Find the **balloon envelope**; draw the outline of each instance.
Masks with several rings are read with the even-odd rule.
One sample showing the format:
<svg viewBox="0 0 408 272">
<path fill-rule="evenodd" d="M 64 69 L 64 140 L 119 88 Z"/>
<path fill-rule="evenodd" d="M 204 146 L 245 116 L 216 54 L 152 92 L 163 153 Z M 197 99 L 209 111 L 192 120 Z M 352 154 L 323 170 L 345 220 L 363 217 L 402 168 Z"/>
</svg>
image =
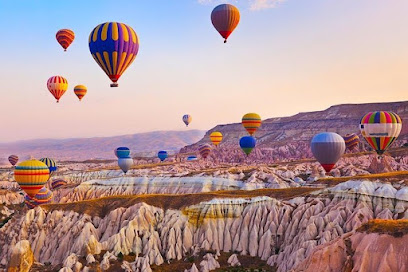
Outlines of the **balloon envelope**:
<svg viewBox="0 0 408 272">
<path fill-rule="evenodd" d="M 210 145 L 206 144 L 199 146 L 199 152 L 202 158 L 206 159 L 210 153 L 211 152 L 211 148 Z"/>
<path fill-rule="evenodd" d="M 370 112 L 363 116 L 360 122 L 360 129 L 363 136 L 370 145 L 377 153 L 378 155 L 382 155 L 392 144 L 396 140 L 400 133 L 402 128 L 402 120 L 396 113 L 384 111 L 376 111 L 374 112 Z"/>
<path fill-rule="evenodd" d="M 197 160 L 197 157 L 195 156 L 188 156 L 187 159 L 187 161 L 192 161 Z"/>
<path fill-rule="evenodd" d="M 67 183 L 65 180 L 61 179 L 57 179 L 53 180 L 51 184 L 51 188 L 54 190 L 64 186 L 68 184 Z"/>
<path fill-rule="evenodd" d="M 192 119 L 191 115 L 187 114 L 185 114 L 182 118 L 183 121 L 186 125 L 187 126 L 191 123 Z"/>
<path fill-rule="evenodd" d="M 346 147 L 344 139 L 339 135 L 335 133 L 331 132 L 323 132 L 325 133 L 320 133 L 314 136 L 311 142 L 311 149 L 314 156 L 317 160 L 322 166 L 326 172 L 329 172 L 344 153 Z"/>
<path fill-rule="evenodd" d="M 82 85 L 78 85 L 74 87 L 74 92 L 75 94 L 79 99 L 80 102 L 85 95 L 86 95 L 87 91 L 87 90 L 86 86 Z"/>
<path fill-rule="evenodd" d="M 224 39 L 224 44 L 230 35 L 234 30 L 237 26 L 240 20 L 240 14 L 238 9 L 234 6 L 230 4 L 221 4 L 214 8 L 211 14 L 211 20 L 214 27 Z"/>
<path fill-rule="evenodd" d="M 251 136 L 252 136 L 261 125 L 261 118 L 258 114 L 254 113 L 246 113 L 242 118 L 242 124 L 243 126 Z"/>
<path fill-rule="evenodd" d="M 38 204 L 44 204 L 48 203 L 52 201 L 53 193 L 48 188 L 44 187 L 43 186 L 35 196 L 34 198 Z"/>
<path fill-rule="evenodd" d="M 29 209 L 32 209 L 38 206 L 39 205 L 34 198 L 30 197 L 29 195 L 25 195 L 24 200 L 24 201 L 26 205 Z"/>
<path fill-rule="evenodd" d="M 34 197 L 45 184 L 49 178 L 49 170 L 46 164 L 40 161 L 34 159 L 32 160 L 25 161 L 17 165 L 14 171 L 14 175 L 16 182 L 20 185 L 21 189 L 25 191 L 30 197 Z"/>
<path fill-rule="evenodd" d="M 17 155 L 10 155 L 8 158 L 8 159 L 11 165 L 12 164 L 14 167 L 17 162 L 18 162 L 19 158 Z"/>
<path fill-rule="evenodd" d="M 47 158 L 41 158 L 40 161 L 47 165 L 48 169 L 49 167 L 50 174 L 51 174 L 57 170 L 57 166 L 55 161 L 53 159 Z"/>
<path fill-rule="evenodd" d="M 116 157 L 119 158 L 126 158 L 130 157 L 130 149 L 127 147 L 119 147 L 117 148 L 116 148 L 114 152 Z"/>
<path fill-rule="evenodd" d="M 113 83 L 110 87 L 116 87 L 118 86 L 117 82 L 121 76 L 134 60 L 136 58 L 139 48 L 139 40 L 135 31 L 129 26 L 125 24 L 116 22 L 106 22 L 95 27 L 90 34 L 89 39 L 89 48 L 93 58 L 107 75 Z"/>
<path fill-rule="evenodd" d="M 57 101 L 58 102 L 64 93 L 65 93 L 68 88 L 68 83 L 66 79 L 64 77 L 60 76 L 53 76 L 49 78 L 47 82 L 47 87 L 50 92 L 55 98 Z"/>
<path fill-rule="evenodd" d="M 353 150 L 357 145 L 358 147 L 359 141 L 360 143 L 358 135 L 354 133 L 350 133 L 352 134 L 347 134 L 343 137 L 346 145 L 346 149 Z"/>
<path fill-rule="evenodd" d="M 125 174 L 129 171 L 133 164 L 133 159 L 129 157 L 127 158 L 119 158 L 118 161 L 118 165 L 122 170 Z"/>
<path fill-rule="evenodd" d="M 223 136 L 221 132 L 215 131 L 210 134 L 210 139 L 212 143 L 216 146 L 218 146 L 222 140 L 223 138 Z"/>
<path fill-rule="evenodd" d="M 56 38 L 59 44 L 63 47 L 64 51 L 68 48 L 73 41 L 75 37 L 75 35 L 73 31 L 68 29 L 60 29 L 56 34 Z"/>
<path fill-rule="evenodd" d="M 164 161 L 168 156 L 168 155 L 167 151 L 159 151 L 158 154 L 158 158 L 162 161 Z"/>
<path fill-rule="evenodd" d="M 241 148 L 244 152 L 248 156 L 256 145 L 256 139 L 251 136 L 245 136 L 241 138 L 239 142 Z"/>
</svg>

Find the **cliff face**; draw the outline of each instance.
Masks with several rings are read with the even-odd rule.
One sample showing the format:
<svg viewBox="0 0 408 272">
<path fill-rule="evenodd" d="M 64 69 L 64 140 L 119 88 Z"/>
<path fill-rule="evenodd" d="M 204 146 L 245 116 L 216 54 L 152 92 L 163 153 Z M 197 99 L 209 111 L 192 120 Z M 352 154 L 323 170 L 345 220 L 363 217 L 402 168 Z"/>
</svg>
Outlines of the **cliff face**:
<svg viewBox="0 0 408 272">
<path fill-rule="evenodd" d="M 335 132 L 343 136 L 348 133 L 356 133 L 360 136 L 361 140 L 360 150 L 371 150 L 362 138 L 359 129 L 359 124 L 360 120 L 367 112 L 379 110 L 393 111 L 399 115 L 402 119 L 403 123 L 408 124 L 408 101 L 403 102 L 360 104 L 346 104 L 333 106 L 323 111 L 301 113 L 288 117 L 272 118 L 264 120 L 261 126 L 255 134 L 257 141 L 257 146 L 254 152 L 263 153 L 263 158 L 273 158 L 278 160 L 310 157 L 311 153 L 309 147 L 310 140 L 315 134 L 326 131 Z M 200 144 L 209 143 L 209 136 L 211 132 L 216 131 L 223 133 L 224 137 L 220 147 L 221 148 L 219 157 L 236 152 L 240 152 L 238 142 L 240 137 L 248 134 L 239 122 L 234 124 L 219 125 L 208 131 L 200 141 L 194 144 L 181 149 L 181 153 L 188 152 L 195 152 Z M 399 146 L 408 140 L 408 125 L 403 125 L 399 140 L 394 146 Z"/>
</svg>

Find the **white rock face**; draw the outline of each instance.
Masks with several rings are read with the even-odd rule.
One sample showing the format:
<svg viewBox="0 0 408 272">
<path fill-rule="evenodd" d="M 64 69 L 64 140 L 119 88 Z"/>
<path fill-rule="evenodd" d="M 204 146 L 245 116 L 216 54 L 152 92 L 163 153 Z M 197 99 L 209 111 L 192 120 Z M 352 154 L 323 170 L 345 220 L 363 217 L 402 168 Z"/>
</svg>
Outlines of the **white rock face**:
<svg viewBox="0 0 408 272">
<path fill-rule="evenodd" d="M 233 267 L 237 266 L 241 266 L 241 263 L 240 263 L 236 254 L 232 254 L 228 259 L 227 261 L 229 265 Z"/>
<path fill-rule="evenodd" d="M 299 197 L 286 201 L 280 201 L 266 197 L 247 199 L 218 199 L 188 207 L 182 210 L 165 210 L 141 203 L 125 208 L 116 208 L 102 218 L 67 210 L 47 212 L 40 207 L 29 211 L 23 216 L 12 218 L 9 223 L 0 229 L 0 264 L 5 266 L 10 258 L 14 244 L 23 239 L 29 240 L 36 260 L 42 263 L 62 264 L 73 253 L 91 260 L 95 251 L 107 250 L 100 267 L 108 267 L 110 260 L 120 253 L 127 255 L 132 252 L 138 257 L 135 265 L 148 270 L 152 264 L 160 265 L 166 260 L 179 260 L 202 249 L 227 252 L 236 251 L 243 255 L 257 256 L 271 265 L 277 265 L 280 272 L 289 271 L 310 255 L 316 247 L 331 241 L 357 228 L 372 218 L 408 218 L 407 207 L 405 199 L 406 187 L 396 190 L 386 184 L 368 182 L 351 182 L 334 187 L 331 192 L 334 196 Z M 208 255 L 202 265 L 207 268 L 216 266 L 216 258 Z"/>
<path fill-rule="evenodd" d="M 203 261 L 200 262 L 200 268 L 201 266 L 200 272 L 208 272 L 212 270 L 214 270 L 220 267 L 219 263 L 217 261 L 212 254 L 208 253 L 203 257 Z"/>
<path fill-rule="evenodd" d="M 10 271 L 29 272 L 31 267 L 32 266 L 34 262 L 34 258 L 33 253 L 30 246 L 29 241 L 25 240 L 22 240 L 17 243 L 12 250 L 12 252 L 10 260 L 8 267 L 8 271 Z"/>
</svg>

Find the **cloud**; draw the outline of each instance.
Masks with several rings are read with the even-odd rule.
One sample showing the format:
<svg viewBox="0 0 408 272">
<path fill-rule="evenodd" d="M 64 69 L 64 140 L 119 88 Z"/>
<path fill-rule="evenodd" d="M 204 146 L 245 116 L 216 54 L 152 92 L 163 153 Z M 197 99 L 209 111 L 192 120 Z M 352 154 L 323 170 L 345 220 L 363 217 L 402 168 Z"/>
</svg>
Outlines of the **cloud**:
<svg viewBox="0 0 408 272">
<path fill-rule="evenodd" d="M 276 7 L 276 5 L 285 1 L 286 0 L 251 0 L 250 3 L 250 10 L 256 11 L 261 10 L 268 9 Z M 204 1 L 202 0 L 201 0 L 199 1 Z"/>
<path fill-rule="evenodd" d="M 222 0 L 224 1 L 216 0 L 198 0 L 198 3 L 205 5 L 214 4 L 220 4 L 226 2 L 233 2 L 234 4 L 241 3 L 246 3 L 251 11 L 256 11 L 273 8 L 278 4 L 283 2 L 287 0 L 241 0 L 243 1 L 236 0 L 228 1 Z"/>
</svg>

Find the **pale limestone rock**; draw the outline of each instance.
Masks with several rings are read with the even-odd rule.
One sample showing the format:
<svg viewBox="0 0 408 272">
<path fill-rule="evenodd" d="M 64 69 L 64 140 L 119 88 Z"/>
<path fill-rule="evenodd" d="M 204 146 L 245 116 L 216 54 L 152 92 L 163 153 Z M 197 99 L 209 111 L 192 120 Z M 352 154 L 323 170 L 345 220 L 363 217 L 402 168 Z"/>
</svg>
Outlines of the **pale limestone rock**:
<svg viewBox="0 0 408 272">
<path fill-rule="evenodd" d="M 21 240 L 13 248 L 11 257 L 9 261 L 8 270 L 6 271 L 13 272 L 28 272 L 33 264 L 34 262 L 34 256 L 32 251 L 30 245 L 29 241 L 25 240 Z"/>
<path fill-rule="evenodd" d="M 236 254 L 232 254 L 228 259 L 227 261 L 229 265 L 233 267 L 237 266 L 241 266 L 241 263 L 240 263 Z"/>
</svg>

